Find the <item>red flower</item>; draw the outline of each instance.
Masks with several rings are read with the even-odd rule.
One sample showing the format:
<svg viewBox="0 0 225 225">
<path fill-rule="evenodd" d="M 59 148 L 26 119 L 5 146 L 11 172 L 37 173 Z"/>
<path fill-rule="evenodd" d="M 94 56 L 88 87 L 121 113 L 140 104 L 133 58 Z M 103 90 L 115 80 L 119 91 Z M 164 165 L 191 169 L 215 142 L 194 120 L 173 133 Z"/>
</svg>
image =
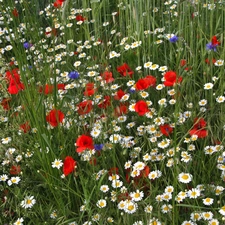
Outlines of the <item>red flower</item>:
<svg viewBox="0 0 225 225">
<path fill-rule="evenodd" d="M 207 58 L 206 57 L 205 62 L 208 64 L 210 64 L 210 60 Z M 212 58 L 212 63 L 214 64 L 217 60 L 214 58 Z"/>
<path fill-rule="evenodd" d="M 141 116 L 146 115 L 144 114 L 150 111 L 150 109 L 149 111 L 148 106 L 146 102 L 142 100 L 141 100 L 137 102 L 136 101 L 135 108 L 135 112 L 136 112 Z"/>
<path fill-rule="evenodd" d="M 21 90 L 24 90 L 25 89 L 24 84 L 20 82 L 21 83 L 18 83 L 14 84 L 14 80 L 12 83 L 11 81 L 8 88 L 8 92 L 11 94 L 19 94 L 17 93 Z"/>
<path fill-rule="evenodd" d="M 63 174 L 66 176 L 73 172 L 75 168 L 77 162 L 70 156 L 67 156 L 64 161 L 63 166 Z"/>
<path fill-rule="evenodd" d="M 78 14 L 76 17 L 76 21 L 85 21 L 87 19 L 82 16 L 83 15 Z"/>
<path fill-rule="evenodd" d="M 180 62 L 180 66 L 182 67 L 186 65 L 187 63 L 188 62 L 184 59 L 181 59 Z"/>
<path fill-rule="evenodd" d="M 165 125 L 160 125 L 160 129 L 161 133 L 165 135 L 165 136 L 169 136 L 170 134 L 171 132 L 172 134 L 173 128 L 168 124 L 163 124 Z"/>
<path fill-rule="evenodd" d="M 19 14 L 16 8 L 15 7 L 12 11 L 12 13 L 14 17 L 18 17 L 19 15 Z"/>
<path fill-rule="evenodd" d="M 12 175 L 18 175 L 21 171 L 20 165 L 16 166 L 17 165 L 12 165 L 14 166 L 11 166 L 9 173 Z"/>
<path fill-rule="evenodd" d="M 117 71 L 123 76 L 125 76 L 129 75 L 131 78 L 133 74 L 134 73 L 129 66 L 125 63 L 122 65 L 117 67 Z"/>
<path fill-rule="evenodd" d="M 65 90 L 65 84 L 61 83 L 60 83 L 58 84 L 57 85 L 57 89 L 60 90 Z"/>
<path fill-rule="evenodd" d="M 94 83 L 87 83 L 85 89 L 84 95 L 86 96 L 90 96 L 94 95 L 94 94 L 96 90 L 94 87 Z"/>
<path fill-rule="evenodd" d="M 43 92 L 45 95 L 50 94 L 53 92 L 54 86 L 49 84 L 46 84 L 44 88 L 44 91 L 42 86 L 41 88 L 40 86 L 39 91 L 41 94 Z"/>
<path fill-rule="evenodd" d="M 54 7 L 58 8 L 62 6 L 62 5 L 65 0 L 56 0 L 54 3 Z"/>
<path fill-rule="evenodd" d="M 156 78 L 150 75 L 149 75 L 144 78 L 139 79 L 136 84 L 135 88 L 137 89 L 135 90 L 144 90 L 150 87 L 151 86 L 155 86 L 156 82 Z"/>
<path fill-rule="evenodd" d="M 121 105 L 116 107 L 114 111 L 116 117 L 117 116 L 118 117 L 128 113 L 128 109 L 126 105 L 125 104 L 121 104 Z"/>
<path fill-rule="evenodd" d="M 194 122 L 194 126 L 192 130 L 189 131 L 189 133 L 192 137 L 192 135 L 197 135 L 199 139 L 200 138 L 203 138 L 207 136 L 208 135 L 208 131 L 205 129 L 203 128 L 205 128 L 207 124 L 205 120 L 202 118 L 195 118 Z"/>
<path fill-rule="evenodd" d="M 218 41 L 216 36 L 213 36 L 211 40 L 213 46 L 220 45 L 220 42 Z"/>
<path fill-rule="evenodd" d="M 178 79 L 176 72 L 172 71 L 169 71 L 165 73 L 164 76 L 165 81 L 164 84 L 166 86 L 172 86 L 176 83 L 178 82 L 179 84 L 182 80 L 182 77 L 179 77 Z"/>
<path fill-rule="evenodd" d="M 116 100 L 120 100 L 126 93 L 121 89 L 119 89 L 114 96 L 115 101 Z"/>
<path fill-rule="evenodd" d="M 147 178 L 150 172 L 150 170 L 149 166 L 145 166 L 143 170 L 140 171 L 140 175 L 139 175 L 133 179 L 138 179 L 142 177 L 143 178 Z"/>
<path fill-rule="evenodd" d="M 6 71 L 6 78 L 9 82 L 13 82 L 14 80 L 14 84 L 17 83 L 21 82 L 20 81 L 20 76 L 18 72 L 20 71 L 18 70 L 20 69 L 16 68 L 11 71 Z"/>
<path fill-rule="evenodd" d="M 53 109 L 53 111 L 52 109 L 46 117 L 46 121 L 49 123 L 50 123 L 51 126 L 55 127 L 59 125 L 60 122 L 61 124 L 64 118 L 64 114 L 59 110 Z"/>
<path fill-rule="evenodd" d="M 18 73 L 19 69 L 17 68 L 16 68 L 11 71 L 6 71 L 6 78 L 9 82 L 8 92 L 11 94 L 17 94 L 20 90 L 24 90 L 24 85 L 20 80 L 20 75 Z"/>
<path fill-rule="evenodd" d="M 76 142 L 77 150 L 75 150 L 79 153 L 80 153 L 87 149 L 94 149 L 94 146 L 92 137 L 86 135 L 82 135 L 79 137 L 78 138 Z"/>
<path fill-rule="evenodd" d="M 25 133 L 26 133 L 30 130 L 30 126 L 28 122 L 24 122 L 26 123 L 20 125 L 20 129 Z"/>
<path fill-rule="evenodd" d="M 111 97 L 109 96 L 105 96 L 103 101 L 99 104 L 98 105 L 99 108 L 104 108 L 104 109 L 108 107 L 109 105 L 110 107 L 111 101 Z"/>
<path fill-rule="evenodd" d="M 101 76 L 104 80 L 106 83 L 110 83 L 114 81 L 113 75 L 112 72 L 106 71 L 105 72 L 104 71 L 102 75 L 101 73 Z"/>
<path fill-rule="evenodd" d="M 91 111 L 93 107 L 92 105 L 92 101 L 90 100 L 86 100 L 82 102 L 77 105 L 78 109 L 78 111 L 77 111 L 79 115 L 82 115 L 87 114 Z"/>
<path fill-rule="evenodd" d="M 9 110 L 10 109 L 9 102 L 12 100 L 9 98 L 3 98 L 3 101 L 2 99 L 1 104 L 4 110 Z"/>
</svg>

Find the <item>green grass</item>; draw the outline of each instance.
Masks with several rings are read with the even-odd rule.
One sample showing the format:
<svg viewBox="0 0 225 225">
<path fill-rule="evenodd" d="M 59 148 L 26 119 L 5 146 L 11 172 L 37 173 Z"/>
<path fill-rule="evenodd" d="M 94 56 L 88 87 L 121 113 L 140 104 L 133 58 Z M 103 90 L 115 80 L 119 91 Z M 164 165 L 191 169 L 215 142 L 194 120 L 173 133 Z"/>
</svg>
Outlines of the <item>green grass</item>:
<svg viewBox="0 0 225 225">
<path fill-rule="evenodd" d="M 224 167 L 224 127 L 225 123 L 224 110 L 225 93 L 224 78 L 224 1 L 144 1 L 124 0 L 78 1 L 66 0 L 61 7 L 55 8 L 52 1 L 25 1 L 4 1 L 0 6 L 1 23 L 0 28 L 0 98 L 1 104 L 0 113 L 0 166 L 1 224 L 70 224 L 93 224 L 104 225 L 109 224 L 148 225 L 223 224 L 225 219 L 224 184 L 225 178 Z M 75 162 L 69 169 L 68 175 L 64 176 L 67 156 L 71 156 Z M 168 71 L 176 72 L 176 78 L 170 87 L 167 82 Z M 52 110 L 60 110 L 62 117 L 49 119 Z M 86 141 L 80 144 L 78 140 L 83 135 L 91 137 L 93 144 Z M 207 48 L 214 35 L 218 45 L 211 45 L 211 50 Z M 137 109 L 138 103 L 147 104 L 145 113 L 139 112 L 146 107 Z M 22 201 L 32 196 L 35 200 L 32 204 L 30 199 L 24 208 Z M 125 62 L 129 68 L 123 74 L 119 73 Z M 88 147 L 79 153 L 79 148 L 83 144 Z M 10 184 L 15 177 L 21 180 L 17 183 Z M 92 102 L 81 108 L 85 101 Z M 177 36 L 177 40 L 170 39 L 173 35 Z M 108 82 L 106 76 L 110 77 L 114 79 Z M 12 138 L 7 143 L 7 137 Z M 179 178 L 184 173 L 183 180 Z"/>
</svg>

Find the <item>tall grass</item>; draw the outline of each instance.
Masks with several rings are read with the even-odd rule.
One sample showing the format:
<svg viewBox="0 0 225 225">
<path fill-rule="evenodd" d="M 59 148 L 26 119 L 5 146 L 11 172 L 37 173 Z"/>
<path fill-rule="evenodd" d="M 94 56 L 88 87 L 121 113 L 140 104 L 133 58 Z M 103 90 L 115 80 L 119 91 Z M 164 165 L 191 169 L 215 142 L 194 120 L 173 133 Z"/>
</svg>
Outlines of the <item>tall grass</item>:
<svg viewBox="0 0 225 225">
<path fill-rule="evenodd" d="M 0 5 L 1 19 L 1 59 L 1 82 L 0 99 L 2 103 L 0 121 L 1 134 L 0 157 L 1 161 L 0 186 L 2 200 L 1 207 L 1 224 L 124 224 L 134 225 L 147 224 L 187 224 L 223 224 L 225 212 L 224 191 L 224 99 L 224 1 L 165 1 L 103 0 L 79 1 L 65 0 L 61 7 L 55 8 L 52 1 L 30 1 L 7 1 Z M 93 140 L 93 144 L 81 143 L 89 147 L 79 152 L 79 140 L 84 134 Z M 171 86 L 167 84 L 167 74 L 176 72 L 176 77 Z M 141 114 L 137 106 L 141 102 L 147 103 L 146 113 Z M 65 172 L 68 156 L 70 156 L 69 175 Z M 210 50 L 207 46 L 216 38 L 217 43 Z M 92 102 L 81 109 L 79 105 L 87 100 Z M 24 199 L 32 197 L 36 200 L 32 204 L 30 200 L 23 203 Z M 128 67 L 121 75 L 121 65 L 125 67 L 124 62 Z M 16 93 L 9 92 L 15 83 Z M 139 88 L 141 80 L 146 87 Z M 21 179 L 14 183 L 13 177 Z M 109 81 L 106 75 L 114 79 Z M 57 116 L 63 113 L 63 119 Z"/>
</svg>

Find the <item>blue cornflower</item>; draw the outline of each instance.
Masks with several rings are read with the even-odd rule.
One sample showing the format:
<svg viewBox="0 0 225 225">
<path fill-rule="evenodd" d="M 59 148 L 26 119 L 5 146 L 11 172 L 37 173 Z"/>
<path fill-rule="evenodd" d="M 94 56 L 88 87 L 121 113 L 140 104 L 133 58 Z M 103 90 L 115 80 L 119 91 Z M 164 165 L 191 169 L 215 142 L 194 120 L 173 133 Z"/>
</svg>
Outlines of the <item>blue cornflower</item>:
<svg viewBox="0 0 225 225">
<path fill-rule="evenodd" d="M 207 44 L 206 45 L 206 49 L 208 50 L 212 50 L 216 52 L 217 50 L 217 48 L 218 44 L 212 44 L 212 42 L 211 42 Z"/>
<path fill-rule="evenodd" d="M 28 42 L 24 42 L 23 47 L 26 49 L 28 49 L 33 45 Z"/>
<path fill-rule="evenodd" d="M 78 78 L 80 74 L 76 71 L 73 71 L 69 73 L 68 76 L 70 79 L 77 79 Z"/>
<path fill-rule="evenodd" d="M 175 35 L 173 36 L 168 40 L 172 43 L 174 43 L 178 41 L 178 37 Z"/>
<path fill-rule="evenodd" d="M 103 149 L 104 145 L 102 144 L 94 144 L 94 149 L 97 151 L 99 151 Z"/>
</svg>

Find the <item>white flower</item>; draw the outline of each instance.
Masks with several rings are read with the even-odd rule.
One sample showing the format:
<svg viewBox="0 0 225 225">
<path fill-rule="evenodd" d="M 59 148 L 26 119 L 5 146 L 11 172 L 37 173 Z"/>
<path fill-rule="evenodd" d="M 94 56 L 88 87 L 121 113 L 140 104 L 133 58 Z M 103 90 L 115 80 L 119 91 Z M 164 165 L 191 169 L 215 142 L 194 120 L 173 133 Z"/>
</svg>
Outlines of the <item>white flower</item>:
<svg viewBox="0 0 225 225">
<path fill-rule="evenodd" d="M 63 164 L 62 160 L 58 159 L 55 159 L 52 163 L 52 168 L 55 168 L 60 169 L 61 168 Z"/>
<path fill-rule="evenodd" d="M 223 96 L 218 96 L 216 99 L 217 102 L 219 103 L 223 103 L 225 101 L 225 97 Z"/>
<path fill-rule="evenodd" d="M 119 143 L 121 140 L 122 139 L 120 135 L 118 134 L 114 134 L 110 136 L 109 140 L 113 143 Z"/>
<path fill-rule="evenodd" d="M 204 88 L 205 90 L 209 90 L 213 88 L 213 84 L 211 83 L 206 83 L 205 85 L 204 83 Z"/>
<path fill-rule="evenodd" d="M 23 225 L 23 223 L 24 219 L 22 218 L 18 218 L 15 223 L 12 224 L 15 225 Z"/>
<path fill-rule="evenodd" d="M 106 200 L 102 199 L 98 201 L 96 205 L 97 205 L 98 208 L 102 208 L 106 207 L 106 203 L 107 205 Z"/>
<path fill-rule="evenodd" d="M 219 211 L 220 214 L 224 216 L 225 216 L 225 204 Z"/>
<path fill-rule="evenodd" d="M 109 189 L 108 185 L 101 185 L 100 190 L 105 193 L 109 190 Z"/>
<path fill-rule="evenodd" d="M 138 208 L 138 207 L 137 203 L 136 203 L 132 201 L 128 200 L 125 202 L 125 206 L 124 211 L 130 214 L 133 214 Z"/>
<path fill-rule="evenodd" d="M 187 193 L 189 198 L 191 198 L 195 199 L 199 197 L 200 195 L 200 190 L 196 188 L 192 188 L 192 189 L 187 192 L 189 193 Z"/>
<path fill-rule="evenodd" d="M 144 68 L 150 68 L 152 66 L 152 62 L 147 62 L 144 64 Z"/>
<path fill-rule="evenodd" d="M 113 180 L 112 182 L 112 186 L 113 188 L 117 188 L 122 187 L 123 183 L 122 181 L 118 180 Z"/>
<path fill-rule="evenodd" d="M 180 173 L 178 176 L 178 178 L 179 182 L 184 183 L 188 183 L 192 181 L 192 175 L 188 173 Z"/>
<path fill-rule="evenodd" d="M 28 208 L 32 208 L 33 206 L 36 202 L 36 199 L 35 201 L 34 196 L 26 196 L 24 200 L 21 202 L 21 206 L 26 209 Z"/>
<path fill-rule="evenodd" d="M 10 187 L 12 184 L 18 184 L 21 179 L 19 178 L 21 177 L 11 177 L 11 179 L 7 181 L 7 183 Z"/>
<path fill-rule="evenodd" d="M 5 182 L 8 178 L 9 177 L 5 174 L 4 174 L 0 176 L 0 182 L 3 181 Z"/>
<path fill-rule="evenodd" d="M 136 201 L 134 202 L 141 201 L 142 200 L 144 196 L 144 192 L 142 191 L 136 190 L 135 192 L 131 192 L 130 195 L 130 196 L 132 199 L 132 201 Z"/>
<path fill-rule="evenodd" d="M 160 66 L 157 64 L 153 64 L 150 66 L 150 70 L 155 70 Z"/>
<path fill-rule="evenodd" d="M 7 138 L 2 138 L 1 140 L 3 145 L 4 144 L 9 144 L 7 143 L 11 142 L 12 138 L 10 137 L 5 137 Z"/>
<path fill-rule="evenodd" d="M 224 62 L 225 61 L 220 59 L 218 60 L 213 64 L 216 66 L 223 66 Z"/>
</svg>

